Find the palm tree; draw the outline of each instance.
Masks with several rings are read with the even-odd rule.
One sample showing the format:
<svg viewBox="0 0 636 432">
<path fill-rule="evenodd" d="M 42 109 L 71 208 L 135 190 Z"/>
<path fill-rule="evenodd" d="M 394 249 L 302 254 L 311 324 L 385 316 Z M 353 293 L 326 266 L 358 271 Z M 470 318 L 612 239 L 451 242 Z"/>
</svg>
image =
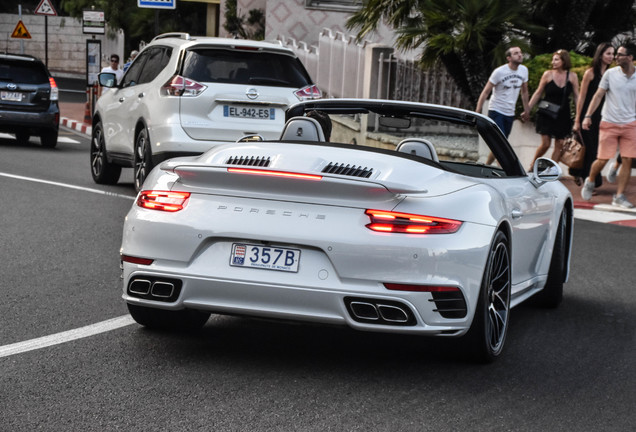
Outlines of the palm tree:
<svg viewBox="0 0 636 432">
<path fill-rule="evenodd" d="M 496 66 L 505 62 L 505 50 L 512 45 L 527 49 L 527 36 L 531 31 L 535 33 L 543 31 L 543 28 L 529 24 L 526 20 L 525 9 L 529 0 L 366 0 L 364 6 L 347 20 L 347 28 L 358 31 L 358 38 L 362 38 L 367 34 L 375 30 L 382 20 L 397 31 L 397 47 L 404 50 L 421 48 L 420 60 L 423 66 L 429 66 L 440 60 L 463 92 L 475 103 L 492 69 Z"/>
</svg>

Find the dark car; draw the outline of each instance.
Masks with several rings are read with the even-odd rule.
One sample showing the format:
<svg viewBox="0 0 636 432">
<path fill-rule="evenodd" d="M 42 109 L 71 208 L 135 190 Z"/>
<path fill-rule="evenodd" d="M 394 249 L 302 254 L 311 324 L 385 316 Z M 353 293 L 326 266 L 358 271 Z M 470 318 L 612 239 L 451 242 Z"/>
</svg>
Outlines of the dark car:
<svg viewBox="0 0 636 432">
<path fill-rule="evenodd" d="M 41 142 L 44 147 L 54 147 L 57 143 L 59 124 L 58 87 L 43 62 L 33 56 L 12 54 L 0 54 L 0 132 L 14 133 L 19 143 L 26 143 L 32 135 L 40 135 Z"/>
</svg>

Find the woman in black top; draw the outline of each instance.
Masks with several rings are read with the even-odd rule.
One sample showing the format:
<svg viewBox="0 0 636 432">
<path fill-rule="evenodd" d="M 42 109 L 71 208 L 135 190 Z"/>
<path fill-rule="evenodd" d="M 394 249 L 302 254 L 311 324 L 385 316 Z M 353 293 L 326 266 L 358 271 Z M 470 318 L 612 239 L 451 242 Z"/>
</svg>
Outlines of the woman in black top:
<svg viewBox="0 0 636 432">
<path fill-rule="evenodd" d="M 601 109 L 597 109 L 592 116 L 592 123 L 589 130 L 582 129 L 581 124 L 584 113 L 586 113 L 591 100 L 597 89 L 602 76 L 613 61 L 615 49 L 610 43 L 606 42 L 600 44 L 597 48 L 592 62 L 592 66 L 585 71 L 581 84 L 581 88 L 579 100 L 576 109 L 576 115 L 573 128 L 576 131 L 580 131 L 586 150 L 582 169 L 570 169 L 569 173 L 574 176 L 577 185 L 581 185 L 582 179 L 589 176 L 591 166 L 597 156 L 598 143 L 599 139 L 599 127 L 601 119 Z M 600 173 L 595 180 L 595 187 L 601 186 L 602 182 Z M 602 101 L 598 108 L 602 107 L 603 101 Z"/>
<path fill-rule="evenodd" d="M 538 103 L 542 95 L 545 100 L 562 106 L 556 120 L 538 111 L 536 118 L 536 132 L 541 135 L 541 144 L 537 149 L 531 165 L 532 167 L 537 159 L 545 154 L 550 146 L 553 137 L 555 141 L 554 150 L 550 158 L 559 163 L 564 139 L 572 132 L 572 121 L 570 113 L 570 95 L 572 95 L 574 104 L 577 104 L 579 92 L 579 85 L 576 73 L 570 73 L 571 63 L 569 53 L 565 50 L 558 50 L 552 56 L 552 69 L 546 70 L 543 74 L 538 87 L 531 98 L 529 105 L 529 111 Z"/>
</svg>

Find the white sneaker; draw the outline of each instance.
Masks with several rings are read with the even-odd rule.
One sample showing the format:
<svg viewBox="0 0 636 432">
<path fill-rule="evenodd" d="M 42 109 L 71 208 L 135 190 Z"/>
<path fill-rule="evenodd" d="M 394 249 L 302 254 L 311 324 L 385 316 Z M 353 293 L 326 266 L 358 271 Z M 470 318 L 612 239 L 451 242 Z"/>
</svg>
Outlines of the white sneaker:
<svg viewBox="0 0 636 432">
<path fill-rule="evenodd" d="M 612 184 L 616 182 L 617 172 L 617 168 L 616 170 L 615 166 L 613 162 L 608 173 L 606 177 L 607 181 Z"/>
<path fill-rule="evenodd" d="M 589 201 L 592 197 L 593 192 L 594 188 L 594 182 L 590 182 L 588 178 L 586 178 L 583 186 L 581 190 L 581 194 L 582 198 L 586 201 Z"/>
<path fill-rule="evenodd" d="M 619 194 L 621 195 L 615 195 L 613 196 L 612 205 L 621 207 L 626 209 L 630 209 L 635 208 L 633 204 L 627 200 L 624 194 Z"/>
</svg>

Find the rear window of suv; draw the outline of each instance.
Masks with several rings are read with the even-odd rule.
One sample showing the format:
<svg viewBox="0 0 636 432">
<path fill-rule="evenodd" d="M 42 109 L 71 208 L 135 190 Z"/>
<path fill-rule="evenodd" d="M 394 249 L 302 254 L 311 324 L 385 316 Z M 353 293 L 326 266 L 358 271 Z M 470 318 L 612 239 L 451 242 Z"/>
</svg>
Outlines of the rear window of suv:
<svg viewBox="0 0 636 432">
<path fill-rule="evenodd" d="M 8 60 L 2 60 L 0 63 L 0 81 L 17 82 L 27 84 L 40 84 L 49 82 L 48 75 L 42 64 L 35 62 L 18 61 Z"/>
<path fill-rule="evenodd" d="M 195 49 L 187 51 L 184 62 L 183 75 L 198 82 L 265 85 L 301 88 L 311 84 L 311 80 L 299 60 L 293 57 L 281 54 L 243 50 L 239 50 L 207 49 Z"/>
</svg>

